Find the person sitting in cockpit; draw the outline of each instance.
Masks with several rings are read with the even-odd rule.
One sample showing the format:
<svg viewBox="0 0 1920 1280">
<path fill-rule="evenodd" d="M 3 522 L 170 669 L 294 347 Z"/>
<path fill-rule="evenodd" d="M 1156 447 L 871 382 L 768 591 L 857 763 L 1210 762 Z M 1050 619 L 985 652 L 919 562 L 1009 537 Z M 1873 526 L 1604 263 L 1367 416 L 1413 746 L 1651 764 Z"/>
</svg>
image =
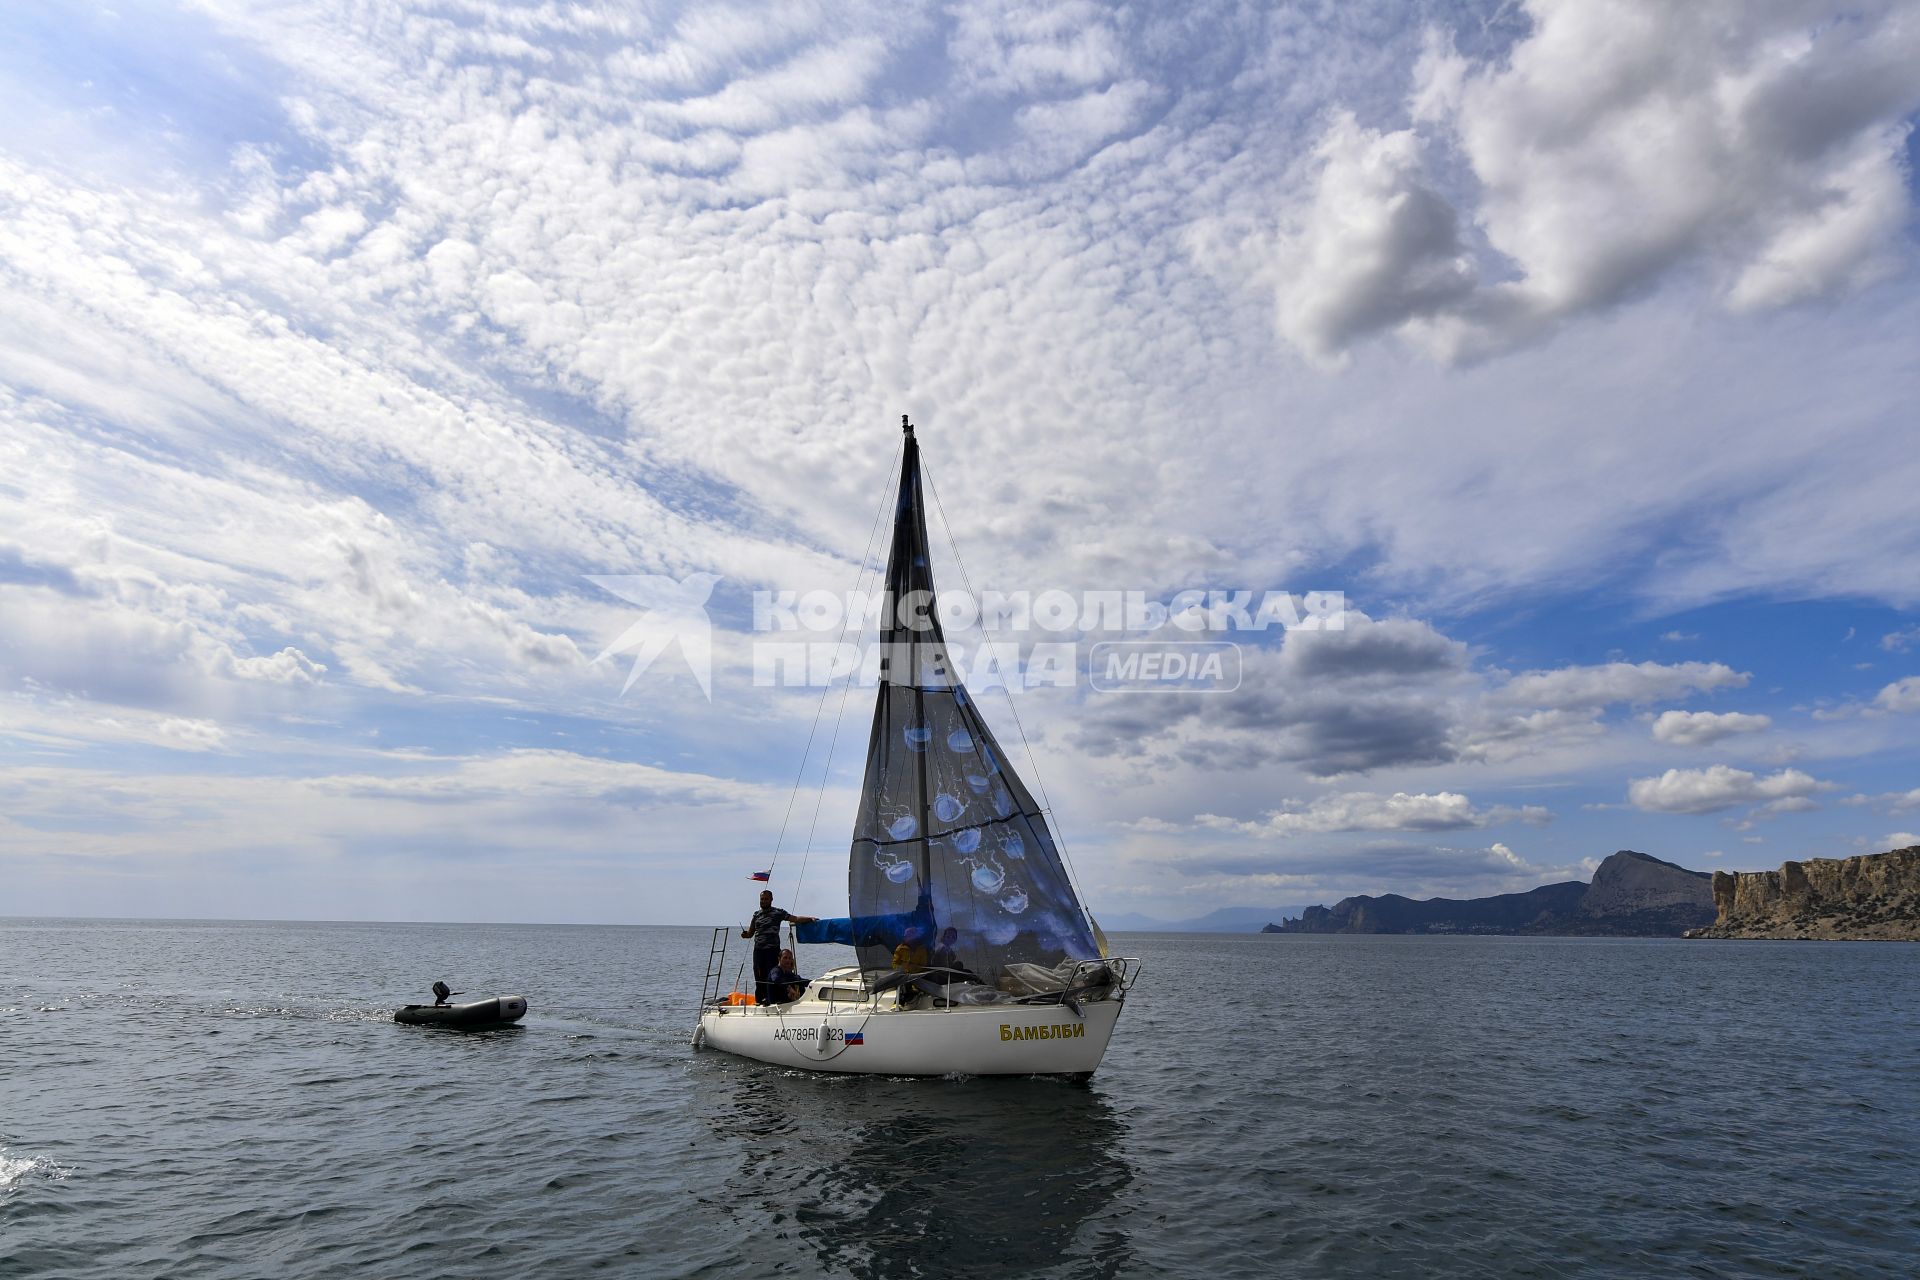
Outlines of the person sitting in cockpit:
<svg viewBox="0 0 1920 1280">
<path fill-rule="evenodd" d="M 771 1001 L 775 1003 L 789 1003 L 799 999 L 806 989 L 808 981 L 798 973 L 796 957 L 791 949 L 782 949 L 774 967 L 768 972 L 766 983 Z"/>
<path fill-rule="evenodd" d="M 978 981 L 977 977 L 964 967 L 957 953 L 957 929 L 950 926 L 943 931 L 931 958 L 932 978 L 943 984 Z"/>
<path fill-rule="evenodd" d="M 894 949 L 891 960 L 893 972 L 876 987 L 876 992 L 891 987 L 897 989 L 896 1003 L 903 1008 L 917 995 L 914 985 L 915 979 L 925 971 L 930 961 L 922 929 L 917 925 L 907 927 L 902 941 Z"/>
</svg>

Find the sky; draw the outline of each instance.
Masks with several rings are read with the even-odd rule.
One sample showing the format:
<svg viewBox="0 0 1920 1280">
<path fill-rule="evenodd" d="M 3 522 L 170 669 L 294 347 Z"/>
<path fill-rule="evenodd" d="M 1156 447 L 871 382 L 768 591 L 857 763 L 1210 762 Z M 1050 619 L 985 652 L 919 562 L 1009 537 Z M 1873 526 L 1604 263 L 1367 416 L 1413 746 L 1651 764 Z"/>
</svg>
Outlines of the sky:
<svg viewBox="0 0 1920 1280">
<path fill-rule="evenodd" d="M 1625 0 L 1514 3 L 759 5 L 21 3 L 0 17 L 0 914 L 709 923 L 744 915 L 760 868 L 797 911 L 839 914 L 869 695 L 755 683 L 753 593 L 858 584 L 910 412 L 942 501 L 935 574 L 1002 591 L 1342 591 L 1346 628 L 1238 636 L 1239 687 L 1213 694 L 1025 688 L 982 708 L 1033 775 L 1095 915 L 1183 920 L 1223 906 L 1299 906 L 1358 893 L 1470 896 L 1583 877 L 1616 848 L 1724 871 L 1920 843 L 1920 303 L 1914 210 L 1920 16 L 1911 4 Z M 670 579 L 711 625 L 709 679 L 677 644 L 627 682 L 653 597 L 616 586 Z"/>
</svg>

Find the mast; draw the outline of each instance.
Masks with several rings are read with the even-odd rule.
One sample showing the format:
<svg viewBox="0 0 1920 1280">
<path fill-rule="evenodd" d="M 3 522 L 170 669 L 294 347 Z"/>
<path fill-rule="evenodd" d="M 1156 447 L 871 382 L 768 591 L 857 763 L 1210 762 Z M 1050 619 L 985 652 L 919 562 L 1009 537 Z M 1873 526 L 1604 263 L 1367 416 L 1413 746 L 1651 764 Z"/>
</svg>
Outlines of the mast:
<svg viewBox="0 0 1920 1280">
<path fill-rule="evenodd" d="M 924 517 L 920 507 L 919 461 L 917 443 L 909 416 L 903 413 L 901 421 L 905 439 L 902 472 L 902 502 L 898 518 L 902 522 L 913 521 L 906 544 L 917 549 L 925 545 L 925 536 L 916 536 L 924 526 Z M 932 888 L 930 823 L 931 803 L 927 764 L 928 750 L 917 752 L 917 778 L 919 846 L 920 857 L 918 871 L 922 895 L 931 903 Z M 915 725 L 929 728 L 921 679 L 919 627 L 913 627 L 909 641 L 909 669 L 912 681 Z M 933 605 L 931 594 L 932 579 L 930 563 L 926 566 L 929 591 L 928 609 L 930 616 Z M 896 600 L 891 605 L 898 611 L 900 601 Z"/>
</svg>

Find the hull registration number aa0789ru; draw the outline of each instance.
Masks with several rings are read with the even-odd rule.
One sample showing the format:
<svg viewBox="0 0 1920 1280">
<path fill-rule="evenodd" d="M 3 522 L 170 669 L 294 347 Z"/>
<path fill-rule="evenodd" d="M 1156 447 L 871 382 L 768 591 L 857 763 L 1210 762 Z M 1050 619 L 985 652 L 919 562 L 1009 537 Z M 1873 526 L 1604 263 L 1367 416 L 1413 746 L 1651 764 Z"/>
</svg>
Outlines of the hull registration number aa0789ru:
<svg viewBox="0 0 1920 1280">
<path fill-rule="evenodd" d="M 1000 1037 L 1002 1041 L 1025 1040 L 1045 1040 L 1084 1037 L 1086 1028 L 1084 1023 L 1016 1027 L 1006 1024 L 1000 1024 Z"/>
</svg>

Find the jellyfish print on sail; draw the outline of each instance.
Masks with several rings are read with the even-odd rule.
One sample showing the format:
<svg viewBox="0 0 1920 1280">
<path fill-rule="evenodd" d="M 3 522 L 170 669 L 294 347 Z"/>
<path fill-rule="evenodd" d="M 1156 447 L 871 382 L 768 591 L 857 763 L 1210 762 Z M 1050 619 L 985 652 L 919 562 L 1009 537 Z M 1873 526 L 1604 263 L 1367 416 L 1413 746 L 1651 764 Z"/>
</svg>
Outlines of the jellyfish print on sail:
<svg viewBox="0 0 1920 1280">
<path fill-rule="evenodd" d="M 1066 959 L 1094 959 L 1100 953 L 1038 803 L 1015 771 L 951 666 L 937 615 L 928 551 L 917 443 L 908 435 L 887 572 L 881 675 L 850 862 L 848 918 L 799 928 L 802 941 L 840 941 L 858 946 L 862 968 L 884 971 L 897 944 L 913 929 L 930 945 L 947 927 L 956 930 L 955 946 L 962 965 L 991 982 L 1012 961 L 1052 966 Z"/>
</svg>

